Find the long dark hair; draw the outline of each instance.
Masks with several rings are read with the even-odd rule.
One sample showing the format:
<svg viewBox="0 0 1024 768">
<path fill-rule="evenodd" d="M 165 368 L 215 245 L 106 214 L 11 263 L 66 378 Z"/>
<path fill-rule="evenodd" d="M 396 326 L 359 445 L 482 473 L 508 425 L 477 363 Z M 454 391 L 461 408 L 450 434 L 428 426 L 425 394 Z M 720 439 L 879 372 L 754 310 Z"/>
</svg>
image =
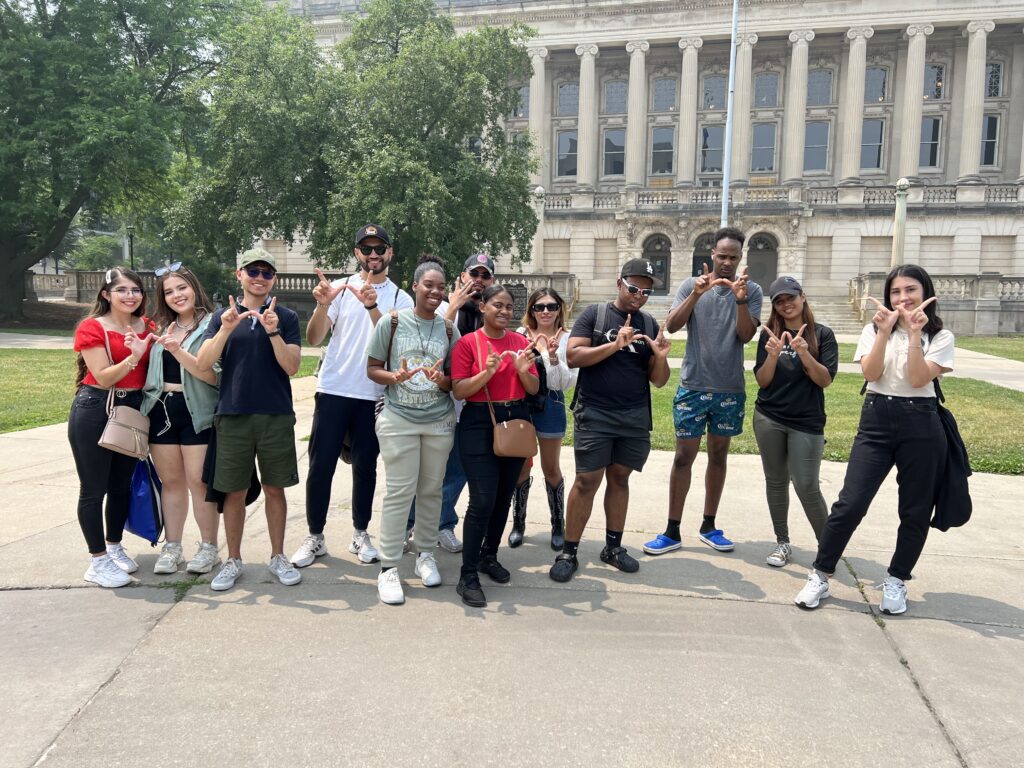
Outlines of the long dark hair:
<svg viewBox="0 0 1024 768">
<path fill-rule="evenodd" d="M 547 287 L 537 289 L 530 294 L 522 320 L 522 325 L 532 330 L 536 330 L 538 326 L 536 319 L 533 315 L 532 310 L 533 305 L 541 298 L 545 296 L 551 296 L 558 304 L 558 313 L 555 323 L 555 329 L 556 331 L 564 326 L 564 302 L 561 296 L 554 288 Z"/>
<path fill-rule="evenodd" d="M 923 301 L 936 296 L 932 280 L 926 271 L 920 266 L 913 264 L 905 264 L 893 268 L 886 277 L 883 292 L 883 301 L 886 308 L 892 311 L 890 292 L 893 281 L 898 277 L 906 277 L 916 280 L 922 285 Z M 930 338 L 943 329 L 944 325 L 941 319 L 937 314 L 937 302 L 933 302 L 923 309 L 928 320 L 923 330 Z"/>
<path fill-rule="evenodd" d="M 817 359 L 819 350 L 814 315 L 805 294 L 801 291 L 800 295 L 804 300 L 800 323 L 806 325 L 803 337 L 807 342 L 809 351 L 813 357 Z M 770 314 L 766 327 L 779 339 L 786 330 L 784 319 L 777 312 L 772 300 Z"/>
<path fill-rule="evenodd" d="M 174 272 L 169 271 L 158 278 L 155 291 L 155 298 L 156 308 L 153 315 L 153 319 L 164 333 L 170 324 L 178 321 L 178 313 L 171 308 L 164 297 L 164 285 L 167 280 L 175 276 L 182 278 L 192 289 L 194 293 L 196 325 L 203 316 L 214 312 L 214 306 L 195 274 L 185 266 L 181 266 Z"/>
</svg>

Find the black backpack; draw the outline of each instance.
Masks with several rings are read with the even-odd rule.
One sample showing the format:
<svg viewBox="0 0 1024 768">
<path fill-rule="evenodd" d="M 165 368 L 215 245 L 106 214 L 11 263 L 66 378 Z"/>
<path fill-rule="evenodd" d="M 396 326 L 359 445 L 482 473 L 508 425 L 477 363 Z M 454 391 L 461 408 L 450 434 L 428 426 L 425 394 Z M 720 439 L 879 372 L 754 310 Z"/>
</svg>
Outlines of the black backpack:
<svg viewBox="0 0 1024 768">
<path fill-rule="evenodd" d="M 951 527 L 959 527 L 968 522 L 972 513 L 972 501 L 969 490 L 968 479 L 972 473 L 966 448 L 953 415 L 943 404 L 945 400 L 938 379 L 934 380 L 937 399 L 937 411 L 946 437 L 947 451 L 945 465 L 936 488 L 935 505 L 930 526 L 941 531 L 946 531 Z"/>
</svg>

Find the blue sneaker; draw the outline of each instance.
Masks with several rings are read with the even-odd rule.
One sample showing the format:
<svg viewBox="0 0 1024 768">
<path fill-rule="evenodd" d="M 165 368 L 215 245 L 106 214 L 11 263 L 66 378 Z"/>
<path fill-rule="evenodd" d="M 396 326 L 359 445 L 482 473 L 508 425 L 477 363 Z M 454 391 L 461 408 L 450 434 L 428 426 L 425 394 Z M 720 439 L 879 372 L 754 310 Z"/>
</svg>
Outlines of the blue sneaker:
<svg viewBox="0 0 1024 768">
<path fill-rule="evenodd" d="M 658 555 L 673 551 L 681 548 L 681 541 L 674 540 L 668 537 L 663 534 L 659 534 L 654 540 L 648 542 L 643 545 L 643 551 L 648 554 L 653 555 Z"/>
<path fill-rule="evenodd" d="M 699 538 L 701 541 L 714 549 L 720 551 L 732 551 L 734 548 L 734 543 L 725 537 L 723 531 L 719 529 L 715 529 L 706 533 L 700 533 Z"/>
</svg>

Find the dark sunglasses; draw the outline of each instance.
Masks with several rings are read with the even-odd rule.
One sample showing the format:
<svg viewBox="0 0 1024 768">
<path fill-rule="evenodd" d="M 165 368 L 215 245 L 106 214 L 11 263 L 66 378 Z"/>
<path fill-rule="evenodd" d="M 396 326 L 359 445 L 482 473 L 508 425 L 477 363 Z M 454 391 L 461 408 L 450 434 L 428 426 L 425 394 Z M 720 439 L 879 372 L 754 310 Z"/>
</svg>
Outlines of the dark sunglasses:
<svg viewBox="0 0 1024 768">
<path fill-rule="evenodd" d="M 557 303 L 537 303 L 532 306 L 532 310 L 534 313 L 547 312 L 558 312 L 561 306 Z"/>
<path fill-rule="evenodd" d="M 182 262 L 178 261 L 155 269 L 154 273 L 156 277 L 161 277 L 167 274 L 179 271 L 183 265 Z"/>
<path fill-rule="evenodd" d="M 485 270 L 481 269 L 468 272 L 469 276 L 476 279 L 488 279 L 492 277 L 491 273 Z"/>
<path fill-rule="evenodd" d="M 363 256 L 368 256 L 372 253 L 376 253 L 378 255 L 384 255 L 387 250 L 388 246 L 383 244 L 371 246 L 367 245 L 359 245 L 358 247 Z"/>
<path fill-rule="evenodd" d="M 276 272 L 269 270 L 263 270 L 256 268 L 248 267 L 245 271 L 248 276 L 254 279 L 261 276 L 265 280 L 271 280 L 275 278 Z"/>
<path fill-rule="evenodd" d="M 653 289 L 642 289 L 631 284 L 623 278 L 622 281 L 630 295 L 639 293 L 641 296 L 648 297 L 653 293 Z"/>
</svg>

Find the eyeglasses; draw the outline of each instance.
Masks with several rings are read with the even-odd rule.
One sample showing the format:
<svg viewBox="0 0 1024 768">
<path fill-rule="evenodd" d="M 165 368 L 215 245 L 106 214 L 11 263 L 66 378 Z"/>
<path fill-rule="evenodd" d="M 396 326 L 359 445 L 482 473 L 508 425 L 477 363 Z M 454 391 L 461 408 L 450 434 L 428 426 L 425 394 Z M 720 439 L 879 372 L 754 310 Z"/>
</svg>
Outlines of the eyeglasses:
<svg viewBox="0 0 1024 768">
<path fill-rule="evenodd" d="M 534 313 L 549 312 L 556 312 L 560 309 L 560 305 L 557 303 L 537 303 L 532 306 L 532 310 Z"/>
<path fill-rule="evenodd" d="M 474 270 L 469 272 L 470 277 L 478 279 L 488 279 L 492 277 L 491 273 L 486 270 L 480 269 L 478 270 Z"/>
<path fill-rule="evenodd" d="M 254 279 L 261 276 L 265 280 L 271 280 L 275 278 L 276 274 L 273 270 L 264 270 L 250 267 L 245 270 L 246 274 L 251 278 Z"/>
<path fill-rule="evenodd" d="M 143 295 L 143 289 L 135 287 L 122 287 L 114 288 L 111 292 L 120 296 L 130 296 Z"/>
<path fill-rule="evenodd" d="M 387 250 L 388 246 L 384 244 L 371 246 L 367 245 L 359 245 L 358 247 L 360 251 L 364 256 L 368 256 L 372 253 L 376 253 L 378 255 L 384 255 Z"/>
<path fill-rule="evenodd" d="M 648 289 L 640 288 L 631 284 L 623 277 L 622 282 L 626 287 L 629 294 L 633 295 L 639 293 L 641 296 L 648 297 L 653 293 L 653 289 Z"/>
<path fill-rule="evenodd" d="M 155 269 L 154 273 L 156 277 L 161 277 L 167 274 L 179 271 L 183 265 L 182 262 L 178 261 Z"/>
</svg>

